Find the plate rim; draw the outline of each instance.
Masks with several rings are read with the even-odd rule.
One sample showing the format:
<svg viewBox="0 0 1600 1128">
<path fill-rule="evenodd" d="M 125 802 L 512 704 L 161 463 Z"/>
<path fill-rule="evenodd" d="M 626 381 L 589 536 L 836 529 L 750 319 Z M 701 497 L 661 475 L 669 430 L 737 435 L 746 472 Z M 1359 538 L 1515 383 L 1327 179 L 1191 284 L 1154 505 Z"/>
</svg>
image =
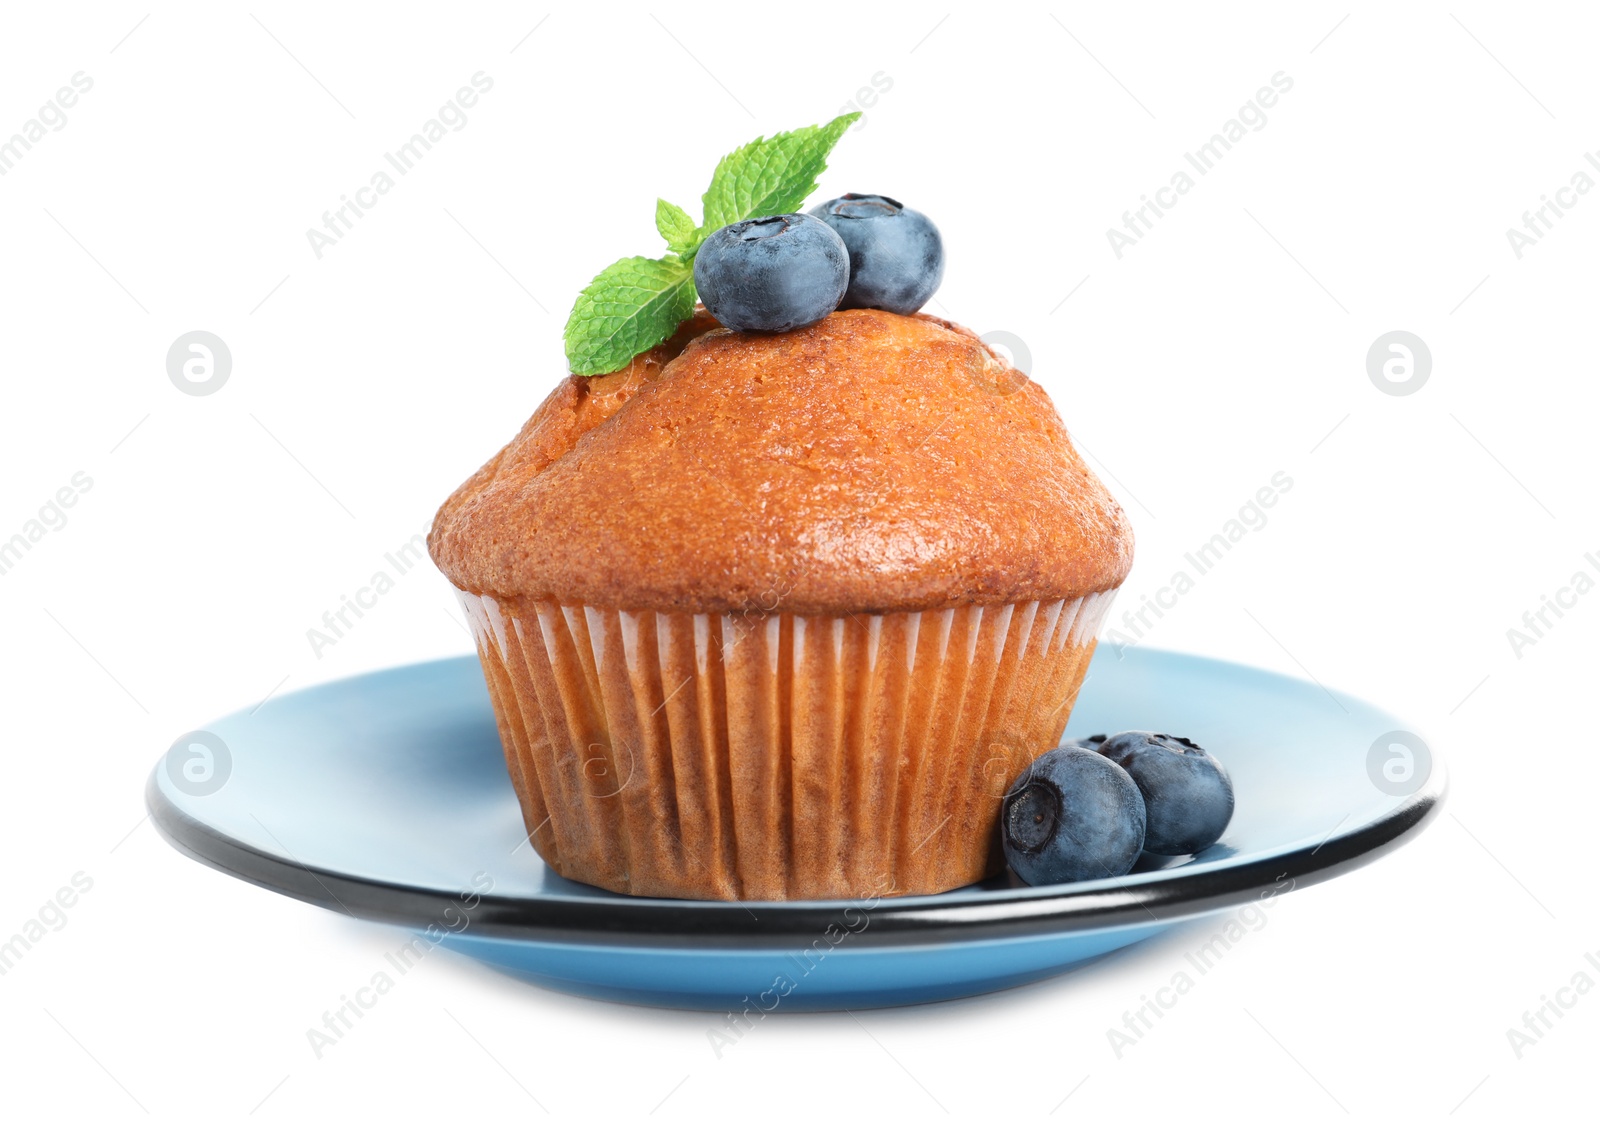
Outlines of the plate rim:
<svg viewBox="0 0 1600 1128">
<path fill-rule="evenodd" d="M 476 895 L 476 903 L 467 908 L 462 894 L 333 871 L 266 852 L 213 827 L 175 805 L 159 786 L 160 759 L 147 777 L 144 801 L 156 830 L 181 853 L 212 868 L 274 892 L 356 918 L 418 929 L 432 928 L 519 941 L 637 948 L 784 948 L 809 942 L 845 925 L 847 911 L 867 914 L 867 924 L 850 930 L 852 947 L 898 947 L 1028 938 L 1176 921 L 1221 911 L 1266 895 L 1314 885 L 1375 861 L 1411 839 L 1437 816 L 1448 793 L 1448 771 L 1435 751 L 1428 780 L 1396 807 L 1343 833 L 1261 858 L 1204 868 L 1177 866 L 1136 876 L 1067 885 L 983 891 L 985 896 L 960 899 L 961 891 L 893 898 L 780 902 L 706 901 L 637 897 L 600 891 L 605 897 Z M 1207 663 L 1295 683 L 1299 678 L 1206 656 L 1151 648 L 1145 653 Z M 307 689 L 318 689 L 417 667 L 461 662 L 462 656 L 375 670 Z"/>
</svg>

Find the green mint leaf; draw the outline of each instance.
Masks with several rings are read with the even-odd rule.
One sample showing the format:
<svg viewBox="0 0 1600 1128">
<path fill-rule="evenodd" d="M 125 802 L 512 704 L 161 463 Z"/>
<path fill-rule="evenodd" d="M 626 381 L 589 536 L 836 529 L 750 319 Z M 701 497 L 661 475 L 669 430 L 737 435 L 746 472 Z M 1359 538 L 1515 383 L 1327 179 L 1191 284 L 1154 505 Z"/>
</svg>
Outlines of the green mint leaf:
<svg viewBox="0 0 1600 1128">
<path fill-rule="evenodd" d="M 710 232 L 743 219 L 794 212 L 814 190 L 834 144 L 861 115 L 852 111 L 822 126 L 812 126 L 751 142 L 721 159 L 704 196 L 704 222 L 698 226 L 684 209 L 658 198 L 655 222 L 671 253 L 660 259 L 633 257 L 619 260 L 597 275 L 576 301 L 563 333 L 567 357 L 573 374 L 588 376 L 618 371 L 637 355 L 668 339 L 695 308 L 692 259 Z"/>
<path fill-rule="evenodd" d="M 657 198 L 655 221 L 658 231 L 667 242 L 669 250 L 681 256 L 687 255 L 698 249 L 700 239 L 696 238 L 698 227 L 688 213 L 683 209 L 663 199 Z"/>
<path fill-rule="evenodd" d="M 708 234 L 721 227 L 748 218 L 794 212 L 817 187 L 817 178 L 826 167 L 826 159 L 839 138 L 860 116 L 859 111 L 839 116 L 825 126 L 811 126 L 766 138 L 759 138 L 722 158 L 703 197 L 704 211 L 703 230 Z"/>
<path fill-rule="evenodd" d="M 693 312 L 696 299 L 691 265 L 671 256 L 658 260 L 639 257 L 624 258 L 606 267 L 579 295 L 564 330 L 565 351 L 573 374 L 589 376 L 620 370 L 638 354 L 666 340 Z"/>
</svg>

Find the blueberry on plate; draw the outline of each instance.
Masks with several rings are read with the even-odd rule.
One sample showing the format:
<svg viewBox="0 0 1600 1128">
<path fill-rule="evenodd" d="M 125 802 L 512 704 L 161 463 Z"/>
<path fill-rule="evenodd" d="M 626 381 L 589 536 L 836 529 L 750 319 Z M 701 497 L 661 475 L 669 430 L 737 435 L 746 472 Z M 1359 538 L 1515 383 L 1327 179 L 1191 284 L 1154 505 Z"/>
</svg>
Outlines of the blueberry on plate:
<svg viewBox="0 0 1600 1128">
<path fill-rule="evenodd" d="M 1235 807 L 1234 790 L 1228 773 L 1217 759 L 1190 739 L 1145 731 L 1129 731 L 1115 734 L 1098 748 L 1101 755 L 1126 770 L 1143 795 L 1147 818 L 1145 849 L 1155 855 L 1176 856 L 1198 853 L 1218 841 L 1229 823 Z"/>
<path fill-rule="evenodd" d="M 694 261 L 694 282 L 701 301 L 722 326 L 739 331 L 785 331 L 818 322 L 838 307 L 849 283 L 849 256 L 841 239 L 822 221 L 801 213 L 746 219 L 713 232 L 699 248 Z"/>
<path fill-rule="evenodd" d="M 848 250 L 850 265 L 849 286 L 840 308 L 876 308 L 902 314 L 914 313 L 928 301 L 942 281 L 944 262 L 942 242 L 938 229 L 924 214 L 904 207 L 899 201 L 880 195 L 850 193 L 812 208 L 811 212 L 838 233 Z"/>
<path fill-rule="evenodd" d="M 1146 815 L 1140 791 L 1128 774 L 1106 758 L 1082 747 L 1063 746 L 1038 757 L 1013 783 L 1002 803 L 1001 826 L 1003 853 L 1014 872 L 1032 886 L 1123 876 L 1139 858 L 1145 835 Z"/>
</svg>

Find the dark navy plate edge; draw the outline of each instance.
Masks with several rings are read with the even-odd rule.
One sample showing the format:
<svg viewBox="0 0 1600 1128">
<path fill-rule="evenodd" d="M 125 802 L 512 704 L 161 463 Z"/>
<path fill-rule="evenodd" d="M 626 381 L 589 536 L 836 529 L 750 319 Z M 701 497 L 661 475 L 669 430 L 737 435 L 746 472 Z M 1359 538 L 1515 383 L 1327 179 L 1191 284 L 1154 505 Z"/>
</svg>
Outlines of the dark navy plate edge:
<svg viewBox="0 0 1600 1128">
<path fill-rule="evenodd" d="M 838 923 L 847 910 L 868 911 L 872 926 L 854 937 L 856 946 L 914 946 L 1045 935 L 1177 920 L 1222 910 L 1266 894 L 1319 883 L 1374 861 L 1415 836 L 1439 813 L 1448 788 L 1442 763 L 1436 759 L 1428 782 L 1402 804 L 1378 819 L 1315 845 L 1224 867 L 1193 870 L 1181 865 L 1114 888 L 1023 888 L 1011 896 L 961 900 L 952 896 L 881 899 L 868 910 L 859 902 L 729 902 L 636 898 L 515 898 L 486 894 L 467 912 L 459 894 L 357 877 L 308 866 L 271 855 L 204 824 L 173 805 L 160 790 L 153 770 L 145 791 L 146 806 L 159 833 L 180 852 L 208 866 L 271 891 L 361 919 L 417 928 L 457 928 L 465 910 L 474 934 L 548 943 L 609 944 L 626 947 L 785 947 L 808 942 Z"/>
</svg>

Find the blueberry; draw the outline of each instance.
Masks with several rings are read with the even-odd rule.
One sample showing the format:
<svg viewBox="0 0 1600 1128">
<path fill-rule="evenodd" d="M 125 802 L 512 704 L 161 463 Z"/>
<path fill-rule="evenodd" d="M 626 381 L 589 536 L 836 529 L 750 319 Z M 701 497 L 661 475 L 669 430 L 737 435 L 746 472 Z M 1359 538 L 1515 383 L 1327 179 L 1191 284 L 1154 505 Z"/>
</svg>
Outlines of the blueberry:
<svg viewBox="0 0 1600 1128">
<path fill-rule="evenodd" d="M 1138 858 L 1145 835 L 1146 811 L 1138 788 L 1128 774 L 1106 758 L 1085 748 L 1064 746 L 1041 755 L 1015 780 L 1002 803 L 1001 826 L 1003 852 L 1012 869 L 1028 884 L 1039 885 L 1122 876 L 1128 872 Z"/>
<path fill-rule="evenodd" d="M 841 239 L 825 223 L 805 214 L 788 214 L 744 220 L 724 227 L 711 234 L 700 247 L 694 262 L 694 282 L 702 303 L 724 327 L 741 331 L 785 331 L 818 322 L 838 307 L 849 282 L 849 256 Z"/>
<path fill-rule="evenodd" d="M 944 271 L 943 245 L 938 229 L 927 217 L 886 196 L 850 193 L 812 208 L 811 214 L 820 218 L 840 235 L 850 255 L 850 281 L 841 308 L 876 308 L 909 315 L 922 307 L 939 287 Z"/>
<path fill-rule="evenodd" d="M 1143 731 L 1118 732 L 1099 747 L 1100 754 L 1126 770 L 1143 794 L 1147 815 L 1145 850 L 1154 854 L 1172 856 L 1198 853 L 1218 841 L 1229 823 L 1235 807 L 1234 791 L 1228 773 L 1217 759 L 1190 739 Z"/>
</svg>

